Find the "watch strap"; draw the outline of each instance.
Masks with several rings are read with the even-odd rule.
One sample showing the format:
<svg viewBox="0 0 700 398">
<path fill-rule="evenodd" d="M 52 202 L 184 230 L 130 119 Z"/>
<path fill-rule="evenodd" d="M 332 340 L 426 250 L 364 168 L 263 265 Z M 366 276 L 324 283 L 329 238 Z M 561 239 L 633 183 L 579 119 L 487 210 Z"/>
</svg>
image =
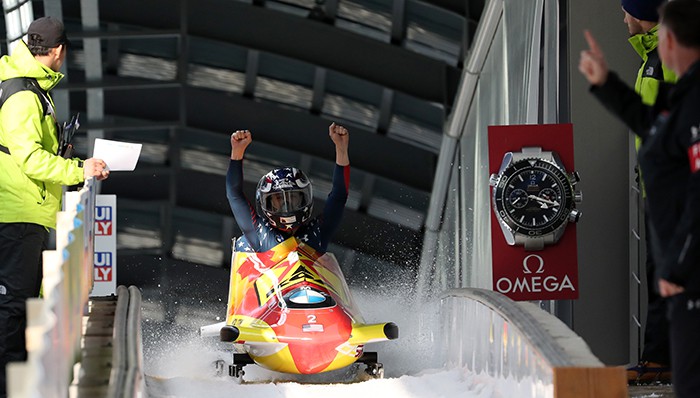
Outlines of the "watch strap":
<svg viewBox="0 0 700 398">
<path fill-rule="evenodd" d="M 542 250 L 545 245 L 550 245 L 556 243 L 555 236 L 554 232 L 540 236 L 534 237 L 526 236 L 518 234 L 515 235 L 515 241 L 516 245 L 523 245 L 526 251 L 535 251 Z"/>
<path fill-rule="evenodd" d="M 553 159 L 553 155 L 551 151 L 543 151 L 541 147 L 522 147 L 521 151 L 512 153 L 513 158 L 511 159 L 515 162 L 526 159 L 537 158 L 548 160 Z"/>
</svg>

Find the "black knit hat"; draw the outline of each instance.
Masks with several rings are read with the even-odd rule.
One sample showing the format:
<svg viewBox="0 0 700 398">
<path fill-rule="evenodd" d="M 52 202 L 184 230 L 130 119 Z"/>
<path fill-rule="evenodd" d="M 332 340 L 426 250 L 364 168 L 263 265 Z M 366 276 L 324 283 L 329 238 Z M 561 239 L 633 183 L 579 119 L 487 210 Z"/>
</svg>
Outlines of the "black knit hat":
<svg viewBox="0 0 700 398">
<path fill-rule="evenodd" d="M 645 21 L 658 22 L 659 18 L 658 11 L 659 7 L 667 0 L 622 0 L 621 3 L 624 10 L 634 18 Z"/>
<path fill-rule="evenodd" d="M 28 42 L 27 44 L 31 46 L 40 46 L 49 48 L 53 48 L 63 44 L 69 44 L 64 28 L 64 24 L 59 20 L 50 16 L 35 19 L 30 25 L 27 32 Z"/>
</svg>

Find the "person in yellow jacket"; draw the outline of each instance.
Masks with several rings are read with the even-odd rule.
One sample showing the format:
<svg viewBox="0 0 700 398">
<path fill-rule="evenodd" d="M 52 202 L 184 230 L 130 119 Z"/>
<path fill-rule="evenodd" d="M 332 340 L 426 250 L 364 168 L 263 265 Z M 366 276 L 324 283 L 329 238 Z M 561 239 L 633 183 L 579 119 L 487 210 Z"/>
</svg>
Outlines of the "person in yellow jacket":
<svg viewBox="0 0 700 398">
<path fill-rule="evenodd" d="M 58 125 L 50 92 L 64 76 L 59 71 L 65 60 L 68 43 L 62 22 L 52 17 L 44 17 L 33 21 L 28 28 L 27 42 L 19 41 L 11 56 L 0 57 L 0 78 L 3 82 L 18 78 L 40 88 L 40 90 L 23 90 L 10 95 L 0 107 L 0 398 L 6 398 L 6 364 L 13 361 L 26 361 L 25 329 L 26 325 L 25 302 L 27 298 L 39 296 L 42 277 L 42 251 L 47 248 L 50 228 L 55 228 L 56 214 L 61 208 L 62 186 L 79 184 L 91 176 L 103 181 L 109 174 L 104 160 L 92 158 L 82 161 L 76 158 L 68 159 L 58 155 Z"/>
<path fill-rule="evenodd" d="M 621 0 L 624 17 L 630 35 L 629 42 L 641 59 L 641 65 L 638 71 L 634 88 L 644 104 L 651 105 L 655 103 L 660 82 L 675 82 L 677 78 L 673 71 L 663 65 L 657 51 L 659 22 L 658 9 L 665 0 Z M 647 306 L 647 314 L 644 335 L 643 351 L 639 363 L 627 369 L 629 383 L 640 383 L 663 382 L 667 383 L 671 381 L 670 356 L 669 325 L 666 315 L 666 302 L 657 292 L 655 280 L 655 266 L 651 250 L 651 244 L 646 243 Z M 639 180 L 643 198 L 646 197 L 641 174 Z M 638 151 L 642 140 L 636 135 L 636 147 Z"/>
</svg>

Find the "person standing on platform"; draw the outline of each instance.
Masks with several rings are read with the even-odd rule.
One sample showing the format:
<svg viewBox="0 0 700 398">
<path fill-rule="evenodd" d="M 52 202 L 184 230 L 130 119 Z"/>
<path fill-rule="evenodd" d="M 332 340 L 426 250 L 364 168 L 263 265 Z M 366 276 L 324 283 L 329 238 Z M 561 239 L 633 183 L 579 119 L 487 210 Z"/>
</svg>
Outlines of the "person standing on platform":
<svg viewBox="0 0 700 398">
<path fill-rule="evenodd" d="M 657 51 L 659 21 L 658 8 L 667 0 L 622 0 L 621 4 L 624 15 L 624 20 L 630 35 L 629 42 L 641 59 L 641 63 L 635 82 L 635 90 L 640 96 L 644 104 L 652 105 L 656 98 L 660 81 L 676 82 L 675 73 L 663 65 Z M 649 232 L 645 221 L 646 232 L 645 238 L 646 255 L 645 259 L 647 283 L 647 313 L 644 331 L 643 350 L 639 363 L 627 369 L 628 383 L 671 382 L 670 363 L 670 348 L 665 300 L 659 295 L 654 283 L 655 267 L 650 243 L 648 242 Z M 643 200 L 646 200 L 646 194 L 641 176 L 637 175 Z M 635 136 L 637 151 L 641 145 L 641 139 Z"/>
<path fill-rule="evenodd" d="M 62 22 L 52 17 L 44 17 L 33 21 L 28 28 L 27 41 L 19 41 L 11 55 L 0 58 L 0 86 L 5 92 L 0 94 L 0 100 L 4 100 L 0 109 L 0 398 L 6 398 L 6 365 L 10 362 L 27 360 L 25 336 L 26 320 L 26 299 L 39 296 L 42 278 L 42 251 L 48 248 L 49 228 L 55 228 L 57 212 L 61 210 L 62 186 L 79 184 L 91 176 L 101 180 L 106 179 L 109 173 L 103 160 L 93 158 L 85 160 L 65 158 L 59 154 L 59 130 L 50 93 L 63 76 L 59 71 L 65 60 L 68 43 Z M 18 83 L 22 86 L 8 97 L 9 85 Z"/>
<path fill-rule="evenodd" d="M 589 48 L 581 53 L 579 69 L 591 85 L 591 92 L 606 107 L 625 122 L 643 140 L 638 157 L 646 188 L 650 235 L 660 296 L 667 298 L 670 327 L 671 357 L 674 390 L 678 398 L 697 397 L 700 391 L 700 278 L 700 26 L 700 0 L 673 0 L 662 5 L 659 11 L 660 18 L 658 50 L 662 62 L 676 73 L 679 79 L 676 85 L 661 83 L 656 101 L 650 106 L 643 104 L 642 99 L 613 72 L 609 72 L 603 53 L 590 32 L 584 32 Z"/>
</svg>

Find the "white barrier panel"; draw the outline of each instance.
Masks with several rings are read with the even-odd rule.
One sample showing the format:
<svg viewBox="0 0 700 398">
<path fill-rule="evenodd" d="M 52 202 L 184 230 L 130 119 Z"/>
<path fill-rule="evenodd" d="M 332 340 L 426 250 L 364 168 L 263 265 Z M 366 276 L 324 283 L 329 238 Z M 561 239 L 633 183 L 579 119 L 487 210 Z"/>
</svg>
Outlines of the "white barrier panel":
<svg viewBox="0 0 700 398">
<path fill-rule="evenodd" d="M 28 318 L 27 347 L 30 358 L 34 359 L 42 375 L 38 387 L 44 397 L 56 396 L 56 392 L 67 388 L 70 380 L 75 341 L 74 330 L 75 315 L 71 314 L 70 307 L 71 282 L 64 276 L 69 275 L 71 265 L 68 256 L 69 250 L 65 249 L 61 251 L 45 251 L 43 256 L 44 266 L 44 298 L 28 300 Z M 36 302 L 37 312 L 42 311 L 44 322 L 36 326 L 32 326 L 32 302 Z M 30 338 L 30 332 L 39 335 L 35 338 L 43 343 L 37 349 L 32 349 L 33 342 Z"/>
<path fill-rule="evenodd" d="M 116 294 L 117 261 L 116 240 L 116 195 L 97 195 L 96 200 L 94 230 L 94 286 L 90 295 L 93 297 L 108 296 Z"/>
<path fill-rule="evenodd" d="M 93 267 L 94 239 L 94 224 L 96 200 L 97 200 L 94 182 L 86 185 L 79 192 L 69 192 L 65 194 L 64 203 L 66 209 L 74 209 L 78 212 L 83 212 L 82 221 L 82 242 L 83 254 L 80 256 L 82 263 L 80 267 L 83 273 L 82 280 L 87 281 L 82 286 L 80 297 L 81 302 L 87 302 L 89 294 L 93 287 Z M 81 236 L 76 236 L 78 240 Z M 73 205 L 76 207 L 68 207 Z"/>
<path fill-rule="evenodd" d="M 8 381 L 7 390 L 9 398 L 32 398 L 36 397 L 57 398 L 65 398 L 70 384 L 73 378 L 73 365 L 80 360 L 83 310 L 88 300 L 88 292 L 92 289 L 93 247 L 93 233 L 95 194 L 92 178 L 88 180 L 80 191 L 67 193 L 64 198 L 64 211 L 57 213 L 56 250 L 43 252 L 43 263 L 42 298 L 31 299 L 27 301 L 27 344 L 28 360 L 23 363 L 10 363 L 7 368 Z"/>
</svg>

